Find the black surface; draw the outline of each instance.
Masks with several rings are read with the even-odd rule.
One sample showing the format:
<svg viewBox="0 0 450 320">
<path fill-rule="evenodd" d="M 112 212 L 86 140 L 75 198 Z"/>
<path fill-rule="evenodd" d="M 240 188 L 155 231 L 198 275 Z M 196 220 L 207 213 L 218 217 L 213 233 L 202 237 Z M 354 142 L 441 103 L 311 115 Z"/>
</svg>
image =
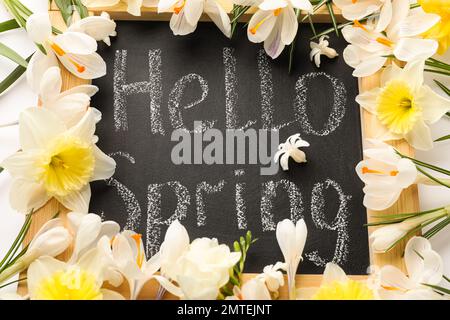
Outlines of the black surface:
<svg viewBox="0 0 450 320">
<path fill-rule="evenodd" d="M 261 111 L 260 83 L 256 58 L 262 45 L 250 43 L 246 38 L 246 32 L 238 29 L 238 35 L 231 41 L 225 38 L 212 23 L 200 23 L 195 34 L 183 37 L 173 36 L 167 22 L 118 22 L 118 37 L 113 40 L 111 47 L 102 46 L 99 51 L 108 64 L 108 75 L 93 82 L 101 91 L 93 98 L 92 105 L 101 110 L 104 116 L 97 129 L 100 148 L 107 153 L 121 151 L 130 153 L 136 160 L 135 165 L 122 157 L 115 157 L 118 166 L 114 177 L 134 193 L 142 212 L 135 230 L 145 235 L 147 222 L 147 189 L 149 184 L 176 180 L 188 188 L 190 195 L 187 217 L 182 222 L 187 228 L 191 239 L 202 236 L 215 237 L 229 245 L 246 231 L 237 228 L 235 196 L 235 182 L 246 182 L 244 195 L 248 227 L 259 240 L 253 246 L 247 259 L 246 272 L 261 272 L 264 266 L 283 259 L 277 244 L 274 231 L 263 232 L 260 213 L 261 183 L 270 180 L 288 179 L 296 184 L 302 193 L 301 211 L 308 227 L 308 237 L 304 253 L 304 260 L 298 271 L 302 273 L 322 273 L 324 268 L 311 262 L 308 255 L 315 251 L 327 262 L 332 260 L 336 247 L 337 231 L 321 230 L 311 218 L 311 194 L 314 184 L 331 179 L 339 183 L 345 194 L 352 197 L 348 202 L 348 239 L 343 239 L 348 246 L 348 254 L 340 257 L 339 263 L 348 274 L 365 274 L 369 261 L 367 230 L 363 225 L 366 221 L 366 211 L 362 204 L 362 185 L 353 169 L 362 156 L 359 108 L 354 101 L 358 91 L 357 82 L 341 57 L 332 60 L 322 57 L 322 65 L 319 70 L 309 60 L 309 39 L 311 35 L 307 25 L 302 25 L 295 52 L 295 66 L 291 75 L 287 74 L 288 56 L 286 49 L 277 60 L 269 62 L 274 85 L 275 124 L 295 120 L 294 102 L 296 94 L 295 87 L 298 77 L 311 72 L 324 72 L 343 81 L 347 94 L 346 111 L 340 126 L 326 137 L 305 132 L 302 119 L 280 130 L 280 142 L 298 131 L 312 146 L 306 149 L 308 164 L 297 165 L 291 162 L 289 172 L 280 171 L 274 176 L 260 176 L 258 165 L 173 165 L 170 158 L 172 148 L 176 143 L 169 140 L 173 129 L 169 120 L 168 97 L 176 81 L 185 74 L 198 73 L 209 83 L 209 94 L 201 104 L 183 112 L 184 122 L 192 130 L 194 120 L 217 120 L 215 128 L 225 130 L 225 100 L 223 54 L 223 47 L 234 47 L 237 62 L 239 122 L 260 118 Z M 115 131 L 113 115 L 113 80 L 115 51 L 128 49 L 127 82 L 148 81 L 148 50 L 162 49 L 162 79 L 163 91 L 161 111 L 165 135 L 151 134 L 149 114 L 150 97 L 148 93 L 135 94 L 127 98 L 128 130 Z M 125 227 L 127 220 L 127 209 L 116 188 L 101 180 L 93 184 L 91 212 L 103 214 L 105 219 L 113 219 Z M 310 82 L 307 105 L 308 117 L 318 131 L 329 116 L 333 98 L 328 79 L 322 76 Z M 206 196 L 206 226 L 197 227 L 195 186 L 203 180 L 215 185 L 221 179 L 225 179 L 225 186 L 221 192 Z M 325 192 L 325 220 L 328 225 L 335 224 L 340 200 L 332 187 Z M 273 208 L 275 223 L 290 216 L 288 195 L 280 187 Z M 162 194 L 162 222 L 173 214 L 177 199 L 167 187 Z M 198 98 L 200 93 L 198 84 L 192 83 L 187 89 L 181 101 L 182 106 Z M 346 41 L 332 35 L 331 44 L 341 55 Z M 236 177 L 233 170 L 245 168 L 245 176 Z M 162 224 L 160 230 L 162 239 L 168 224 Z M 258 121 L 252 128 L 260 129 L 262 122 Z"/>
</svg>

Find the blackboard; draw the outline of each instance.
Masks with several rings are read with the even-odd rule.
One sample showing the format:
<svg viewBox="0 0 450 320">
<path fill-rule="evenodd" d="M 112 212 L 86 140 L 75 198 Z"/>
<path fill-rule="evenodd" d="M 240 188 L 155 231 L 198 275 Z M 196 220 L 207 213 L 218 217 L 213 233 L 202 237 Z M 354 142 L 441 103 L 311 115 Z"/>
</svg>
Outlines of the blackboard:
<svg viewBox="0 0 450 320">
<path fill-rule="evenodd" d="M 320 70 L 309 61 L 309 40 L 311 33 L 306 25 L 301 26 L 294 54 L 295 66 L 289 75 L 287 50 L 275 61 L 266 56 L 261 45 L 248 42 L 244 28 L 232 40 L 226 39 L 212 23 L 200 23 L 194 34 L 182 37 L 173 36 L 167 22 L 119 21 L 117 28 L 119 36 L 113 40 L 111 47 L 103 46 L 98 50 L 108 65 L 108 75 L 92 82 L 101 89 L 91 103 L 103 113 L 103 119 L 98 125 L 99 147 L 115 158 L 118 166 L 113 178 L 93 184 L 90 211 L 119 222 L 122 227 L 143 233 L 148 256 L 156 253 L 171 219 L 178 217 L 188 230 L 191 239 L 204 236 L 218 238 L 220 242 L 230 244 L 249 229 L 258 240 L 252 247 L 247 260 L 246 272 L 261 272 L 264 266 L 283 259 L 275 238 L 275 223 L 285 218 L 299 219 L 303 217 L 308 227 L 308 236 L 300 270 L 301 274 L 320 274 L 327 262 L 335 261 L 349 274 L 366 274 L 369 260 L 366 211 L 362 204 L 362 186 L 353 168 L 362 158 L 361 126 L 359 108 L 354 100 L 358 92 L 357 81 L 341 57 L 331 60 L 323 57 Z M 194 159 L 194 149 L 200 145 L 192 146 L 192 164 L 174 164 L 170 156 L 178 141 L 171 141 L 172 132 L 183 127 L 195 141 L 194 135 L 202 132 L 200 125 L 194 128 L 194 121 L 201 121 L 204 127 L 213 127 L 225 135 L 228 129 L 278 130 L 280 143 L 297 132 L 311 145 L 304 149 L 308 162 L 301 164 L 289 163 L 290 171 L 279 170 L 275 175 L 261 175 L 261 164 L 250 164 L 250 155 L 245 157 L 245 164 L 205 164 L 203 159 Z M 331 46 L 341 54 L 346 44 L 342 38 L 331 37 Z"/>
</svg>

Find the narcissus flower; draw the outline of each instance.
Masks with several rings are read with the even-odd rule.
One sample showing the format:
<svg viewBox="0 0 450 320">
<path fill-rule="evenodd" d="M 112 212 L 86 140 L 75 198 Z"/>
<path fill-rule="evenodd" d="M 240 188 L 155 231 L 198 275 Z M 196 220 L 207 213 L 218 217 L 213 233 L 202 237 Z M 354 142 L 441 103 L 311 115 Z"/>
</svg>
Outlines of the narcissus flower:
<svg viewBox="0 0 450 320">
<path fill-rule="evenodd" d="M 230 18 L 220 3 L 215 0 L 160 0 L 158 4 L 158 12 L 172 12 L 173 14 L 170 21 L 170 27 L 174 34 L 175 35 L 186 35 L 194 32 L 202 13 L 205 13 L 212 20 L 225 36 L 229 38 L 231 35 L 231 29 Z"/>
<path fill-rule="evenodd" d="M 376 138 L 384 140 L 389 140 L 406 139 L 410 145 L 417 149 L 424 150 L 430 150 L 433 146 L 433 142 L 428 125 L 437 122 L 446 112 L 450 111 L 450 100 L 439 95 L 432 90 L 428 86 L 423 84 L 423 80 L 424 60 L 420 60 L 408 63 L 403 69 L 399 68 L 395 63 L 385 69 L 382 75 L 380 87 L 363 93 L 357 96 L 356 101 L 365 109 L 376 116 L 384 128 Z"/>
<path fill-rule="evenodd" d="M 298 299 L 327 300 L 375 300 L 376 295 L 373 289 L 369 288 L 366 282 L 353 280 L 347 277 L 344 271 L 336 264 L 332 263 L 328 263 L 325 269 L 320 287 L 316 288 L 301 288 L 297 290 Z"/>
<path fill-rule="evenodd" d="M 422 8 L 425 12 L 439 15 L 441 18 L 439 22 L 430 29 L 424 33 L 424 37 L 427 38 L 436 40 L 439 42 L 439 46 L 438 53 L 442 55 L 446 52 L 450 43 L 450 4 L 448 0 L 418 0 L 418 2 Z"/>
<path fill-rule="evenodd" d="M 50 257 L 41 257 L 30 265 L 27 275 L 27 280 L 30 299 L 35 300 L 120 300 L 124 298 L 121 295 L 113 291 L 102 288 L 103 282 L 103 274 L 104 266 L 101 255 L 97 249 L 92 249 L 82 256 L 76 264 L 69 264 Z"/>
<path fill-rule="evenodd" d="M 393 266 L 384 266 L 379 270 L 380 283 L 379 294 L 381 298 L 385 299 L 400 300 L 400 299 L 413 300 L 441 299 L 442 297 L 431 288 L 424 285 L 438 285 L 442 279 L 443 273 L 443 261 L 439 254 L 433 250 L 430 243 L 427 239 L 420 237 L 414 237 L 406 244 L 404 259 L 408 276 L 399 269 Z"/>
<path fill-rule="evenodd" d="M 32 208 L 37 209 L 44 205 L 50 198 L 54 197 L 68 209 L 80 212 L 87 212 L 91 194 L 89 182 L 110 178 L 115 171 L 115 161 L 103 153 L 95 144 L 98 138 L 94 135 L 96 117 L 90 108 L 79 122 L 68 130 L 64 123 L 54 113 L 46 109 L 33 107 L 21 112 L 19 119 L 19 126 L 21 150 L 4 160 L 1 166 L 10 172 L 14 180 L 11 186 L 10 195 L 10 201 L 13 208 L 21 212 L 29 212 Z"/>
<path fill-rule="evenodd" d="M 350 43 L 343 52 L 343 56 L 346 63 L 355 69 L 353 73 L 354 77 L 362 77 L 371 75 L 381 69 L 392 55 L 399 60 L 407 62 L 413 61 L 419 59 L 427 59 L 436 53 L 439 44 L 434 40 L 428 39 L 424 39 L 422 34 L 436 24 L 441 19 L 438 15 L 423 12 L 420 8 L 410 10 L 410 5 L 408 0 L 397 0 L 392 3 L 393 8 L 392 19 L 385 32 L 377 32 L 374 25 L 368 24 L 364 25 L 355 20 L 353 25 L 347 26 L 342 29 L 342 33 L 346 41 Z"/>
<path fill-rule="evenodd" d="M 63 64 L 66 69 L 78 77 L 84 79 L 93 79 L 101 77 L 106 74 L 106 64 L 102 57 L 96 53 L 97 47 L 97 43 L 95 39 L 81 32 L 67 31 L 61 34 L 53 36 L 52 29 L 48 13 L 35 13 L 28 18 L 26 26 L 27 31 L 30 37 L 34 42 L 43 46 L 46 51 L 46 55 L 38 49 L 31 59 L 27 71 L 27 75 L 29 82 L 40 82 L 40 78 L 45 71 L 51 66 L 57 66 L 57 59 Z"/>
<path fill-rule="evenodd" d="M 280 55 L 286 45 L 291 44 L 297 34 L 298 26 L 298 20 L 294 8 L 311 12 L 313 8 L 309 0 L 265 0 L 259 3 L 257 12 L 251 18 L 248 25 L 247 34 L 250 41 L 256 43 L 264 42 L 264 48 L 267 54 L 274 59 Z"/>
</svg>

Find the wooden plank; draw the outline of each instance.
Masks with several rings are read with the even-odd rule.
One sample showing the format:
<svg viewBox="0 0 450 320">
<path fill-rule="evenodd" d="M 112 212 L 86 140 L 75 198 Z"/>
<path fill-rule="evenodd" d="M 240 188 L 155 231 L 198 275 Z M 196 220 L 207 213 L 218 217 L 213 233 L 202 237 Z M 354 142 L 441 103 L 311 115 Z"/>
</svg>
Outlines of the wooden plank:
<svg viewBox="0 0 450 320">
<path fill-rule="evenodd" d="M 140 20 L 163 21 L 169 21 L 173 13 L 158 13 L 156 7 L 142 7 L 141 12 L 141 16 L 133 16 L 127 12 L 127 3 L 121 2 L 113 7 L 89 7 L 88 10 L 96 15 L 100 14 L 101 12 L 106 11 L 110 14 L 111 18 L 115 20 Z M 326 5 L 323 5 L 312 17 L 314 22 L 325 23 L 323 22 L 332 23 Z M 251 16 L 256 12 L 256 8 L 251 8 L 244 14 L 243 14 L 239 21 L 244 22 L 248 22 Z M 219 0 L 219 1 L 226 12 L 230 13 L 233 6 L 230 0 Z M 342 17 L 340 9 L 333 5 L 333 9 L 336 15 L 338 23 L 347 21 Z M 211 21 L 207 15 L 203 14 L 200 21 Z M 58 11 L 56 4 L 52 1 L 51 10 Z M 308 20 L 304 21 L 308 23 Z"/>
<path fill-rule="evenodd" d="M 60 216 L 67 224 L 67 214 L 68 210 L 61 205 L 56 200 L 52 199 L 42 208 L 36 212 L 29 232 L 24 242 L 28 244 L 41 226 L 47 221 L 53 217 L 56 212 L 60 212 Z M 412 186 L 404 191 L 395 205 L 389 209 L 377 214 L 395 214 L 405 212 L 413 212 L 419 210 L 418 196 L 417 186 Z M 384 254 L 371 254 L 371 262 L 376 265 L 381 266 L 388 264 L 396 266 L 404 270 L 404 265 L 402 261 L 402 257 L 405 243 L 403 242 L 388 253 Z M 372 115 L 363 109 L 361 109 L 361 117 L 363 138 L 370 138 L 375 136 L 380 129 L 380 125 L 375 116 Z M 321 275 L 296 275 L 297 287 L 310 287 L 319 286 L 322 278 Z M 63 91 L 78 85 L 88 83 L 88 81 L 80 79 L 76 77 L 63 68 L 61 68 L 62 72 L 63 86 Z M 358 80 L 360 92 L 369 90 L 379 85 L 379 74 L 378 74 Z M 153 279 L 145 285 L 140 297 L 142 299 L 154 299 L 159 286 Z M 414 150 L 404 141 L 397 141 L 392 143 L 397 148 L 406 155 L 414 156 Z M 50 12 L 53 24 L 61 30 L 65 30 L 65 25 L 59 12 Z M 280 299 L 288 299 L 287 285 L 280 289 Z M 123 284 L 120 288 L 116 289 L 126 297 L 128 296 L 128 288 L 127 284 Z M 18 292 L 21 294 L 26 294 L 26 281 L 19 284 Z M 243 279 L 245 282 L 255 276 L 255 274 L 244 274 Z M 70 254 L 70 249 L 58 258 L 67 259 Z M 367 278 L 366 276 L 351 276 L 352 279 L 359 280 L 363 280 Z M 374 221 L 371 217 L 373 212 L 368 209 L 368 221 Z M 174 299 L 175 297 L 169 294 L 165 294 L 164 299 Z M 374 229 L 375 228 L 369 228 L 369 233 Z M 127 15 L 121 11 L 124 17 Z"/>
</svg>

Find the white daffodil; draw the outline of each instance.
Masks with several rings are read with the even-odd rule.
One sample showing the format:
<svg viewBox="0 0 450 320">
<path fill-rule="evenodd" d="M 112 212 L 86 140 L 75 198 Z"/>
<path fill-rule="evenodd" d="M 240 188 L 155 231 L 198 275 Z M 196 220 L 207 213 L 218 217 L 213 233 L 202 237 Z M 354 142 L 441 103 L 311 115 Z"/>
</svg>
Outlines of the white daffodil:
<svg viewBox="0 0 450 320">
<path fill-rule="evenodd" d="M 389 140 L 406 139 L 410 145 L 419 150 L 430 150 L 433 146 L 433 140 L 431 136 L 429 125 L 438 121 L 446 112 L 450 111 L 450 100 L 437 94 L 429 87 L 423 83 L 424 60 L 409 62 L 402 70 L 395 63 L 387 67 L 382 74 L 380 87 L 371 90 L 361 94 L 356 97 L 356 101 L 365 109 L 376 116 L 385 130 L 380 130 L 379 134 L 376 138 L 384 140 Z"/>
<path fill-rule="evenodd" d="M 251 18 L 248 25 L 247 34 L 250 41 L 256 43 L 264 42 L 264 48 L 267 54 L 273 59 L 277 58 L 281 53 L 286 45 L 291 44 L 297 34 L 298 26 L 298 20 L 294 8 L 311 12 L 313 8 L 309 0 L 265 0 L 259 3 L 257 12 Z"/>
<path fill-rule="evenodd" d="M 292 158 L 295 162 L 300 163 L 306 162 L 306 155 L 303 151 L 298 149 L 302 147 L 308 147 L 311 145 L 305 141 L 300 138 L 300 134 L 296 134 L 291 136 L 287 139 L 285 143 L 281 143 L 278 148 L 278 151 L 274 154 L 275 164 L 279 161 L 282 168 L 285 171 L 289 169 L 288 166 L 289 158 Z"/>
<path fill-rule="evenodd" d="M 277 224 L 276 233 L 276 237 L 284 258 L 287 271 L 288 279 L 289 299 L 295 299 L 296 290 L 295 281 L 296 272 L 299 264 L 302 259 L 302 255 L 307 236 L 307 228 L 303 219 L 298 220 L 295 226 L 292 220 L 286 219 Z"/>
<path fill-rule="evenodd" d="M 154 276 L 166 290 L 182 299 L 195 300 L 199 299 L 214 300 L 218 297 L 220 288 L 229 282 L 229 271 L 239 260 L 241 256 L 241 252 L 231 252 L 228 246 L 218 243 L 217 239 L 199 238 L 193 241 L 186 252 L 177 261 L 176 269 L 172 271 L 175 276 L 172 280 L 176 281 L 177 286 L 164 277 L 160 276 Z"/>
<path fill-rule="evenodd" d="M 415 230 L 423 224 L 439 220 L 448 217 L 450 214 L 450 207 L 444 207 L 444 208 L 416 215 L 401 222 L 393 223 L 377 229 L 370 234 L 371 245 L 374 252 L 382 253 L 391 249 L 396 243 L 414 230 Z"/>
<path fill-rule="evenodd" d="M 76 264 L 71 264 L 60 261 L 48 256 L 40 258 L 33 262 L 28 269 L 27 277 L 27 281 L 30 299 L 35 300 L 120 300 L 124 298 L 121 295 L 113 291 L 102 288 L 104 280 L 103 274 L 104 266 L 101 253 L 95 248 L 87 252 L 78 260 Z"/>
<path fill-rule="evenodd" d="M 68 31 L 75 32 L 80 32 L 86 34 L 91 37 L 98 41 L 104 41 L 109 47 L 111 44 L 110 37 L 114 37 L 117 35 L 116 28 L 116 23 L 112 20 L 107 12 L 102 12 L 100 16 L 89 16 L 85 18 L 79 20 L 73 23 L 69 26 Z"/>
<path fill-rule="evenodd" d="M 391 21 L 392 17 L 392 6 L 395 1 L 389 0 L 333 0 L 333 2 L 341 11 L 344 18 L 351 21 L 359 20 L 372 14 L 378 12 L 380 12 L 375 31 L 380 32 L 384 30 L 388 25 Z"/>
<path fill-rule="evenodd" d="M 237 285 L 233 289 L 233 296 L 226 297 L 226 300 L 270 300 L 272 299 L 269 291 L 265 284 L 264 279 L 258 278 L 260 277 L 255 277 L 244 283 L 240 289 Z"/>
<path fill-rule="evenodd" d="M 354 77 L 363 77 L 371 75 L 381 69 L 391 55 L 399 60 L 407 62 L 413 61 L 419 59 L 426 59 L 435 54 L 438 48 L 437 40 L 423 39 L 423 33 L 439 22 L 440 17 L 435 14 L 425 13 L 422 9 L 418 8 L 410 10 L 409 4 L 409 0 L 397 0 L 392 3 L 393 14 L 392 19 L 385 32 L 377 32 L 374 27 L 368 24 L 364 25 L 355 20 L 353 25 L 347 26 L 342 29 L 342 33 L 346 41 L 350 43 L 343 52 L 343 56 L 346 63 L 355 69 L 353 73 Z"/>
<path fill-rule="evenodd" d="M 431 288 L 424 284 L 437 285 L 442 280 L 443 272 L 443 262 L 438 253 L 433 250 L 430 243 L 427 239 L 420 237 L 414 237 L 406 244 L 404 259 L 408 276 L 404 274 L 401 270 L 396 267 L 388 265 L 381 268 L 379 272 L 380 282 L 379 294 L 381 298 L 398 300 L 401 299 L 412 300 L 439 299 L 443 298 Z"/>
<path fill-rule="evenodd" d="M 65 124 L 69 128 L 78 123 L 84 115 L 89 107 L 90 99 L 94 94 L 98 92 L 98 87 L 91 85 L 82 85 L 76 86 L 68 90 L 61 92 L 62 85 L 61 70 L 57 66 L 48 68 L 43 74 L 40 82 L 38 88 L 33 88 L 38 94 L 41 104 L 40 106 L 54 112 Z M 101 113 L 96 109 L 92 107 L 92 111 L 96 114 L 97 119 L 96 122 L 100 121 Z M 30 83 L 31 86 L 38 83 Z"/>
<path fill-rule="evenodd" d="M 332 263 L 327 263 L 322 277 L 322 281 L 320 287 L 302 288 L 297 289 L 297 298 L 301 300 L 373 300 L 377 298 L 376 291 L 372 288 L 369 287 L 367 281 L 358 281 L 350 279 L 345 273 L 343 269 L 336 264 Z"/>
<path fill-rule="evenodd" d="M 82 0 L 82 2 L 86 7 L 90 8 L 111 7 L 123 2 L 127 4 L 127 12 L 135 16 L 141 16 L 141 7 L 156 7 L 159 0 Z"/>
<path fill-rule="evenodd" d="M 64 228 L 61 219 L 57 218 L 45 223 L 36 234 L 30 243 L 24 255 L 23 255 L 10 267 L 0 273 L 0 283 L 2 283 L 14 275 L 26 269 L 33 261 L 42 256 L 47 256 L 54 257 L 64 252 L 69 246 L 72 240 L 72 238 L 68 230 Z"/>
<path fill-rule="evenodd" d="M 160 269 L 160 261 L 159 254 L 154 255 L 148 261 L 146 257 L 141 235 L 129 230 L 126 230 L 114 236 L 111 240 L 108 237 L 104 236 L 99 243 L 99 247 L 106 257 L 107 264 L 108 268 L 114 269 L 121 273 L 128 281 L 130 292 L 130 299 L 134 300 L 138 298 L 139 294 L 143 287 L 150 279 L 154 278 L 154 274 Z"/>
<path fill-rule="evenodd" d="M 310 54 L 310 59 L 312 62 L 313 58 L 315 63 L 318 68 L 320 67 L 320 56 L 323 55 L 331 59 L 336 57 L 338 55 L 335 49 L 329 47 L 329 43 L 326 39 L 329 37 L 326 35 L 319 37 L 319 42 L 317 43 L 311 41 L 310 44 L 311 51 Z"/>
<path fill-rule="evenodd" d="M 279 288 L 284 285 L 284 278 L 283 273 L 279 270 L 283 270 L 286 271 L 287 267 L 286 263 L 278 262 L 274 265 L 268 265 L 264 267 L 263 272 L 263 273 L 257 276 L 261 279 L 263 279 L 266 285 L 270 292 L 278 292 Z"/>
<path fill-rule="evenodd" d="M 27 77 L 33 88 L 37 88 L 37 83 L 41 83 L 41 78 L 44 72 L 51 66 L 57 66 L 57 59 L 61 62 L 66 69 L 78 77 L 84 79 L 93 79 L 101 77 L 106 74 L 106 64 L 102 57 L 96 53 L 97 47 L 97 43 L 95 39 L 82 32 L 67 31 L 54 37 L 48 13 L 35 13 L 28 18 L 26 26 L 27 31 L 30 37 L 34 42 L 43 46 L 46 51 L 46 55 L 38 49 L 31 59 L 27 71 Z"/>
<path fill-rule="evenodd" d="M 373 210 L 383 210 L 388 208 L 394 204 L 398 199 L 402 191 L 415 183 L 418 173 L 415 165 L 411 160 L 402 158 L 398 155 L 392 147 L 378 140 L 367 140 L 372 146 L 364 150 L 364 154 L 367 159 L 360 161 L 356 167 L 356 171 L 359 177 L 366 185 L 363 190 L 365 194 L 363 203 L 366 208 Z"/>
<path fill-rule="evenodd" d="M 229 16 L 220 4 L 220 3 L 215 0 L 160 0 L 158 4 L 158 13 L 163 12 L 172 12 L 173 14 L 170 21 L 170 27 L 174 34 L 175 35 L 186 35 L 194 32 L 202 13 L 205 13 L 212 20 L 225 36 L 229 38 L 231 35 L 231 26 Z"/>
<path fill-rule="evenodd" d="M 89 181 L 102 180 L 111 177 L 115 169 L 115 161 L 103 153 L 95 144 L 98 139 L 94 134 L 96 117 L 90 108 L 79 123 L 69 129 L 63 123 L 56 115 L 45 108 L 28 108 L 19 115 L 19 130 L 21 150 L 4 160 L 1 166 L 10 172 L 14 180 L 10 190 L 10 201 L 13 208 L 20 212 L 29 212 L 32 208 L 36 210 L 44 205 L 49 199 L 53 197 L 70 210 L 81 212 L 87 212 L 91 194 Z"/>
</svg>

